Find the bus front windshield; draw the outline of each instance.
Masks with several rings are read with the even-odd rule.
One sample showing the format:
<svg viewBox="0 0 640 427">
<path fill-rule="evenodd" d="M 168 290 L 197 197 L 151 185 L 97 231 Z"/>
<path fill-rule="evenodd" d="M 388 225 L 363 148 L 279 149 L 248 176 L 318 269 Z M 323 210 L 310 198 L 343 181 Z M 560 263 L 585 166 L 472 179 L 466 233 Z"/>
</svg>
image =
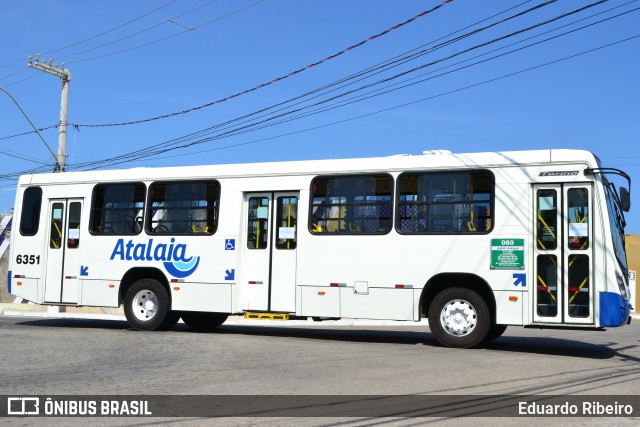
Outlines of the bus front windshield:
<svg viewBox="0 0 640 427">
<path fill-rule="evenodd" d="M 614 186 L 607 183 L 606 182 L 605 187 L 607 207 L 615 255 L 624 275 L 628 275 L 628 270 L 626 254 L 625 250 L 624 231 L 625 222 L 622 210 L 617 201 L 618 199 Z"/>
</svg>

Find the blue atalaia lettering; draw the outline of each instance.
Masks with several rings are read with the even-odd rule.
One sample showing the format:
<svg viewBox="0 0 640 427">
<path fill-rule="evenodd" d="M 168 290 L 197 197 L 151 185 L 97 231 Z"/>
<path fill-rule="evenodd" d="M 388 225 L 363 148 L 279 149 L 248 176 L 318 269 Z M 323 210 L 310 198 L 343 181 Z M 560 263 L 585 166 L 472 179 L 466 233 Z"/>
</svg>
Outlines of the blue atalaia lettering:
<svg viewBox="0 0 640 427">
<path fill-rule="evenodd" d="M 161 243 L 154 245 L 153 239 L 149 239 L 147 243 L 138 243 L 134 244 L 132 239 L 125 243 L 123 239 L 118 239 L 111 255 L 110 260 L 114 260 L 116 257 L 123 261 L 125 260 L 129 261 L 133 260 L 142 261 L 176 261 L 189 262 L 193 257 L 186 257 L 187 244 L 175 244 L 175 238 L 172 237 L 169 244 Z"/>
</svg>

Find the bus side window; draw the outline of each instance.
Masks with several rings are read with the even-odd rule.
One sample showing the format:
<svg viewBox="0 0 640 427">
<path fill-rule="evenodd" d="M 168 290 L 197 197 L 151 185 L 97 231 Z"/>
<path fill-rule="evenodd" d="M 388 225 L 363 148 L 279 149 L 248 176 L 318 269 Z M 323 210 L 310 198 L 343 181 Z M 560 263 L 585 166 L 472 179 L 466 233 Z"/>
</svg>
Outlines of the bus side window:
<svg viewBox="0 0 640 427">
<path fill-rule="evenodd" d="M 495 190 L 494 177 L 491 172 L 479 170 L 463 172 L 418 172 L 402 173 L 398 179 L 398 189 L 399 193 L 396 226 L 397 231 L 402 234 L 430 234 L 485 233 L 492 230 L 492 221 L 491 208 L 493 203 Z"/>
<path fill-rule="evenodd" d="M 387 234 L 392 228 L 392 210 L 393 180 L 391 176 L 386 174 L 361 174 L 363 175 L 325 176 L 316 177 L 312 182 L 312 200 L 309 225 L 309 230 L 314 234 Z"/>
<path fill-rule="evenodd" d="M 39 187 L 29 187 L 24 192 L 23 196 L 20 223 L 20 234 L 24 236 L 32 236 L 38 233 L 42 201 L 42 189 Z"/>
<path fill-rule="evenodd" d="M 150 208 L 147 214 L 147 232 L 155 234 L 183 234 L 206 235 L 214 234 L 217 227 L 217 213 L 220 196 L 220 185 L 218 181 L 213 180 L 209 181 L 189 181 L 155 182 L 150 185 Z"/>
<path fill-rule="evenodd" d="M 146 189 L 144 183 L 119 183 L 117 184 L 99 184 L 95 186 L 92 199 L 90 230 L 91 234 L 114 235 L 132 235 L 139 234 L 142 230 L 142 224 L 138 215 L 144 208 Z"/>
</svg>

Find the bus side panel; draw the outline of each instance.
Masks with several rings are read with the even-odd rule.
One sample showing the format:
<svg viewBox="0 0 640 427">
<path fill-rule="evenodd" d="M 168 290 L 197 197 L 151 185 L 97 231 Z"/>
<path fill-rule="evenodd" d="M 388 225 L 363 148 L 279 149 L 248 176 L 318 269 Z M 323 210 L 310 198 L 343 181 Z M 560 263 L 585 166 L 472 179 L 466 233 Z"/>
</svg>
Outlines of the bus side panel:
<svg viewBox="0 0 640 427">
<path fill-rule="evenodd" d="M 524 315 L 524 298 L 525 294 L 524 292 L 504 291 L 494 291 L 494 294 L 496 302 L 496 324 L 503 324 L 520 325 L 524 324 L 523 313 Z"/>
<path fill-rule="evenodd" d="M 368 294 L 357 294 L 355 287 L 342 287 L 340 296 L 341 304 L 341 316 L 350 318 L 379 319 L 414 320 L 414 306 L 413 289 L 371 288 L 368 289 Z"/>
<path fill-rule="evenodd" d="M 32 302 L 39 302 L 39 290 L 40 280 L 36 278 L 13 278 L 12 283 L 11 292 L 14 296 L 19 297 Z"/>
<path fill-rule="evenodd" d="M 340 317 L 340 290 L 336 287 L 300 286 L 298 295 L 300 300 L 299 305 L 300 311 L 296 314 L 304 316 L 335 317 Z"/>
<path fill-rule="evenodd" d="M 172 309 L 182 311 L 199 311 L 228 313 L 232 313 L 232 296 L 234 292 L 234 285 L 225 283 L 195 283 L 184 282 L 180 283 L 172 283 L 171 291 L 172 303 Z"/>
<path fill-rule="evenodd" d="M 119 285 L 117 281 L 101 280 L 80 280 L 80 293 L 79 300 L 81 303 L 80 305 L 88 306 L 107 307 L 119 307 Z"/>
<path fill-rule="evenodd" d="M 32 236 L 23 236 L 20 231 L 21 221 L 20 221 L 22 198 L 25 188 L 19 188 L 15 206 L 16 206 L 13 229 L 11 234 L 9 270 L 12 274 L 11 294 L 34 303 L 42 303 L 43 293 L 43 271 L 46 264 L 46 254 L 44 249 L 48 243 L 46 236 L 47 226 L 46 208 L 41 208 L 37 233 Z"/>
</svg>

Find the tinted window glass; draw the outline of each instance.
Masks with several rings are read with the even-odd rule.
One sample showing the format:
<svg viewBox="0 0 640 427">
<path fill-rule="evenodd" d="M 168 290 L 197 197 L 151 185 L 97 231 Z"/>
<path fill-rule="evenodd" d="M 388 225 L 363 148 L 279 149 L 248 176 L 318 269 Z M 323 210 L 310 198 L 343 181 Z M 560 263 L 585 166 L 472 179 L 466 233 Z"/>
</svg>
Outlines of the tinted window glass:
<svg viewBox="0 0 640 427">
<path fill-rule="evenodd" d="M 399 193 L 396 225 L 398 232 L 405 234 L 420 233 L 487 233 L 493 228 L 493 215 L 492 210 L 494 194 L 494 179 L 493 174 L 487 171 L 468 171 L 470 172 L 432 173 L 405 173 L 400 176 L 398 182 Z"/>
<path fill-rule="evenodd" d="M 277 197 L 276 235 L 276 240 L 275 247 L 278 249 L 288 250 L 296 249 L 297 243 L 296 231 L 297 227 L 297 216 L 298 198 L 294 196 Z"/>
<path fill-rule="evenodd" d="M 393 180 L 390 175 L 359 175 L 318 177 L 312 181 L 312 202 L 310 220 L 310 228 L 312 233 L 317 234 L 385 234 L 391 230 L 392 222 L 392 194 Z"/>
<path fill-rule="evenodd" d="M 537 248 L 543 250 L 555 250 L 557 247 L 557 218 L 558 212 L 557 199 L 557 194 L 555 190 L 551 189 L 543 189 L 537 191 L 537 212 L 536 216 L 537 232 Z"/>
<path fill-rule="evenodd" d="M 145 185 L 141 183 L 128 183 L 126 184 L 98 184 L 94 189 L 92 204 L 90 230 L 92 234 L 116 235 L 121 234 L 128 235 L 139 234 L 142 229 L 143 214 L 145 199 Z"/>
<path fill-rule="evenodd" d="M 214 233 L 217 227 L 217 216 L 220 194 L 220 184 L 216 181 L 182 181 L 178 182 L 156 182 L 151 185 L 149 191 L 149 208 L 147 212 L 147 232 L 154 234 L 181 234 L 210 235 Z"/>
<path fill-rule="evenodd" d="M 249 197 L 248 214 L 247 247 L 249 249 L 266 249 L 268 244 L 269 210 L 269 198 L 265 197 Z"/>
<path fill-rule="evenodd" d="M 60 202 L 52 204 L 51 215 L 51 221 L 50 234 L 49 247 L 53 249 L 61 249 L 64 225 L 64 204 Z"/>
<path fill-rule="evenodd" d="M 20 233 L 25 236 L 31 236 L 37 234 L 38 231 L 40 214 L 42 201 L 42 189 L 39 187 L 29 187 L 24 191 L 23 198 L 20 222 Z"/>
</svg>

